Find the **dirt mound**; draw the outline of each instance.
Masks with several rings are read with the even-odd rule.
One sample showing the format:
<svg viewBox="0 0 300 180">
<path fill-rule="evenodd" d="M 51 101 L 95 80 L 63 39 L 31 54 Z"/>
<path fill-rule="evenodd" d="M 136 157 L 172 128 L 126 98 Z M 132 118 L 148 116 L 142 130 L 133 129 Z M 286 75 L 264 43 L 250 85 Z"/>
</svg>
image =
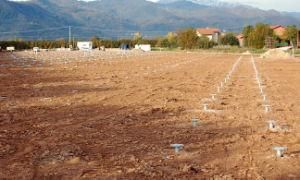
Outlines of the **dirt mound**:
<svg viewBox="0 0 300 180">
<path fill-rule="evenodd" d="M 284 59 L 291 58 L 290 52 L 289 54 L 288 52 L 281 49 L 272 49 L 270 50 L 269 50 L 263 54 L 262 53 L 261 58 L 282 58 Z"/>
</svg>

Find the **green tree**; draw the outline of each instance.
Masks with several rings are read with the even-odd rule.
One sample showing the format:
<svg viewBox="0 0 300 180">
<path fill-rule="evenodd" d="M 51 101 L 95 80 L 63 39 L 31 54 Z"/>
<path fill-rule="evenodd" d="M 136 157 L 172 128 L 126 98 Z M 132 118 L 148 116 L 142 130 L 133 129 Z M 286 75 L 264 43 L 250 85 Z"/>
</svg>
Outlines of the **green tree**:
<svg viewBox="0 0 300 180">
<path fill-rule="evenodd" d="M 249 26 L 244 29 L 244 33 L 246 34 L 246 43 L 247 47 L 250 47 L 260 49 L 264 47 L 265 45 L 265 41 L 267 37 L 274 37 L 273 31 L 268 24 L 257 23 L 254 29 L 252 29 L 251 26 Z"/>
<path fill-rule="evenodd" d="M 156 47 L 169 47 L 170 45 L 168 39 L 163 37 L 161 37 L 157 39 Z"/>
<path fill-rule="evenodd" d="M 246 26 L 243 30 L 244 42 L 244 46 L 246 47 L 250 47 L 251 45 L 248 41 L 249 35 L 254 31 L 254 27 L 250 25 Z"/>
<path fill-rule="evenodd" d="M 177 40 L 177 36 L 174 32 L 170 32 L 167 34 L 168 46 L 170 48 L 174 48 L 178 47 Z"/>
<path fill-rule="evenodd" d="M 56 40 L 56 41 L 58 45 L 59 48 L 64 47 L 66 47 L 66 43 L 65 39 L 61 38 L 59 39 Z"/>
<path fill-rule="evenodd" d="M 204 36 L 203 36 L 199 38 L 198 37 L 198 41 L 197 43 L 199 48 L 206 49 L 207 49 L 211 48 L 215 45 L 217 44 L 212 41 L 210 41 L 208 37 Z"/>
<path fill-rule="evenodd" d="M 93 48 L 99 48 L 101 45 L 101 39 L 99 37 L 95 36 L 94 35 L 91 39 L 93 46 Z"/>
<path fill-rule="evenodd" d="M 143 40 L 142 35 L 140 32 L 138 32 L 134 33 L 134 35 L 133 40 L 134 44 L 141 44 Z"/>
<path fill-rule="evenodd" d="M 226 35 L 221 38 L 221 44 L 225 45 L 238 46 L 239 44 L 239 42 L 235 35 L 232 33 L 227 33 Z"/>
<path fill-rule="evenodd" d="M 187 28 L 189 29 L 185 29 L 178 32 L 178 37 L 179 45 L 184 49 L 192 49 L 196 47 L 197 46 L 198 38 L 197 33 L 196 35 L 196 30 L 192 28 Z"/>
<path fill-rule="evenodd" d="M 289 27 L 288 25 L 284 34 L 284 36 L 286 39 L 291 45 L 296 46 L 297 42 L 297 36 L 298 30 L 296 26 L 294 25 L 290 25 Z"/>
</svg>

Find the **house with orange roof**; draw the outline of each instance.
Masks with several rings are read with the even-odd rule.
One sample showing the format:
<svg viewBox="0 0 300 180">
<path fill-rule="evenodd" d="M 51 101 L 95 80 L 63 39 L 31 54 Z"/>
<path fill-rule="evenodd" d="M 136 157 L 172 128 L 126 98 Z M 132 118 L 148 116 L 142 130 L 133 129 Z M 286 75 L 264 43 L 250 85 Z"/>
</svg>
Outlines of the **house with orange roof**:
<svg viewBox="0 0 300 180">
<path fill-rule="evenodd" d="M 283 39 L 285 34 L 286 28 L 284 26 L 280 25 L 271 25 L 270 28 L 275 32 L 273 33 L 279 37 L 279 38 Z"/>
<path fill-rule="evenodd" d="M 198 36 L 200 37 L 204 36 L 208 38 L 210 40 L 216 43 L 219 43 L 220 38 L 221 34 L 221 31 L 219 29 L 215 28 L 210 28 L 206 27 L 208 28 L 198 28 L 196 31 Z"/>
</svg>

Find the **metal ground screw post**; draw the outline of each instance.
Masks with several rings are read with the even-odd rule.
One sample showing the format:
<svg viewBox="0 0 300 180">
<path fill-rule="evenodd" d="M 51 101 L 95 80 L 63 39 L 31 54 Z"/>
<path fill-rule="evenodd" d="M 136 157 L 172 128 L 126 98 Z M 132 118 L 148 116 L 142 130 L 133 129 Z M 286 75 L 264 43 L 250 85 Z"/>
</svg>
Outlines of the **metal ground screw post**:
<svg viewBox="0 0 300 180">
<path fill-rule="evenodd" d="M 263 105 L 263 106 L 265 109 L 265 113 L 267 113 L 271 111 L 271 106 L 269 105 Z"/>
<path fill-rule="evenodd" d="M 284 153 L 287 149 L 287 147 L 283 147 L 277 146 L 279 147 L 275 147 L 272 149 L 276 151 L 276 157 L 280 157 L 278 158 L 284 157 Z"/>
<path fill-rule="evenodd" d="M 204 111 L 208 111 L 208 104 L 203 104 L 203 109 Z"/>
<path fill-rule="evenodd" d="M 195 118 L 193 118 L 192 121 L 192 126 L 195 127 L 198 125 L 199 121 L 199 119 Z"/>
<path fill-rule="evenodd" d="M 175 152 L 175 153 L 179 153 L 180 150 L 183 149 L 184 145 L 182 144 L 171 144 L 171 147 L 174 148 Z"/>
</svg>

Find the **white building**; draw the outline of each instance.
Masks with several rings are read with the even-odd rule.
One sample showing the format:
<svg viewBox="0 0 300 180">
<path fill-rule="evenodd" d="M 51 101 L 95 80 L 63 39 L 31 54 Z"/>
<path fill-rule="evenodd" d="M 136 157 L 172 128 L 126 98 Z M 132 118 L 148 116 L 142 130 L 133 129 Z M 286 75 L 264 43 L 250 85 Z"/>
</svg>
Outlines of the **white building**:
<svg viewBox="0 0 300 180">
<path fill-rule="evenodd" d="M 77 46 L 79 50 L 86 51 L 92 50 L 93 46 L 93 43 L 91 41 L 87 41 L 85 42 L 77 42 Z"/>
<path fill-rule="evenodd" d="M 212 41 L 216 43 L 219 43 L 220 38 L 221 34 L 221 31 L 219 29 L 213 28 L 198 28 L 197 31 L 197 35 L 200 37 L 204 36 L 208 38 L 211 42 Z"/>
<path fill-rule="evenodd" d="M 40 48 L 38 47 L 33 47 L 33 50 L 35 53 L 40 52 Z"/>
<path fill-rule="evenodd" d="M 139 49 L 143 51 L 147 52 L 151 51 L 151 45 L 149 44 L 138 44 L 140 45 L 135 45 L 135 49 Z"/>
<path fill-rule="evenodd" d="M 10 52 L 15 51 L 15 47 L 11 46 L 12 47 L 7 47 L 6 50 L 8 51 L 12 51 Z"/>
</svg>

